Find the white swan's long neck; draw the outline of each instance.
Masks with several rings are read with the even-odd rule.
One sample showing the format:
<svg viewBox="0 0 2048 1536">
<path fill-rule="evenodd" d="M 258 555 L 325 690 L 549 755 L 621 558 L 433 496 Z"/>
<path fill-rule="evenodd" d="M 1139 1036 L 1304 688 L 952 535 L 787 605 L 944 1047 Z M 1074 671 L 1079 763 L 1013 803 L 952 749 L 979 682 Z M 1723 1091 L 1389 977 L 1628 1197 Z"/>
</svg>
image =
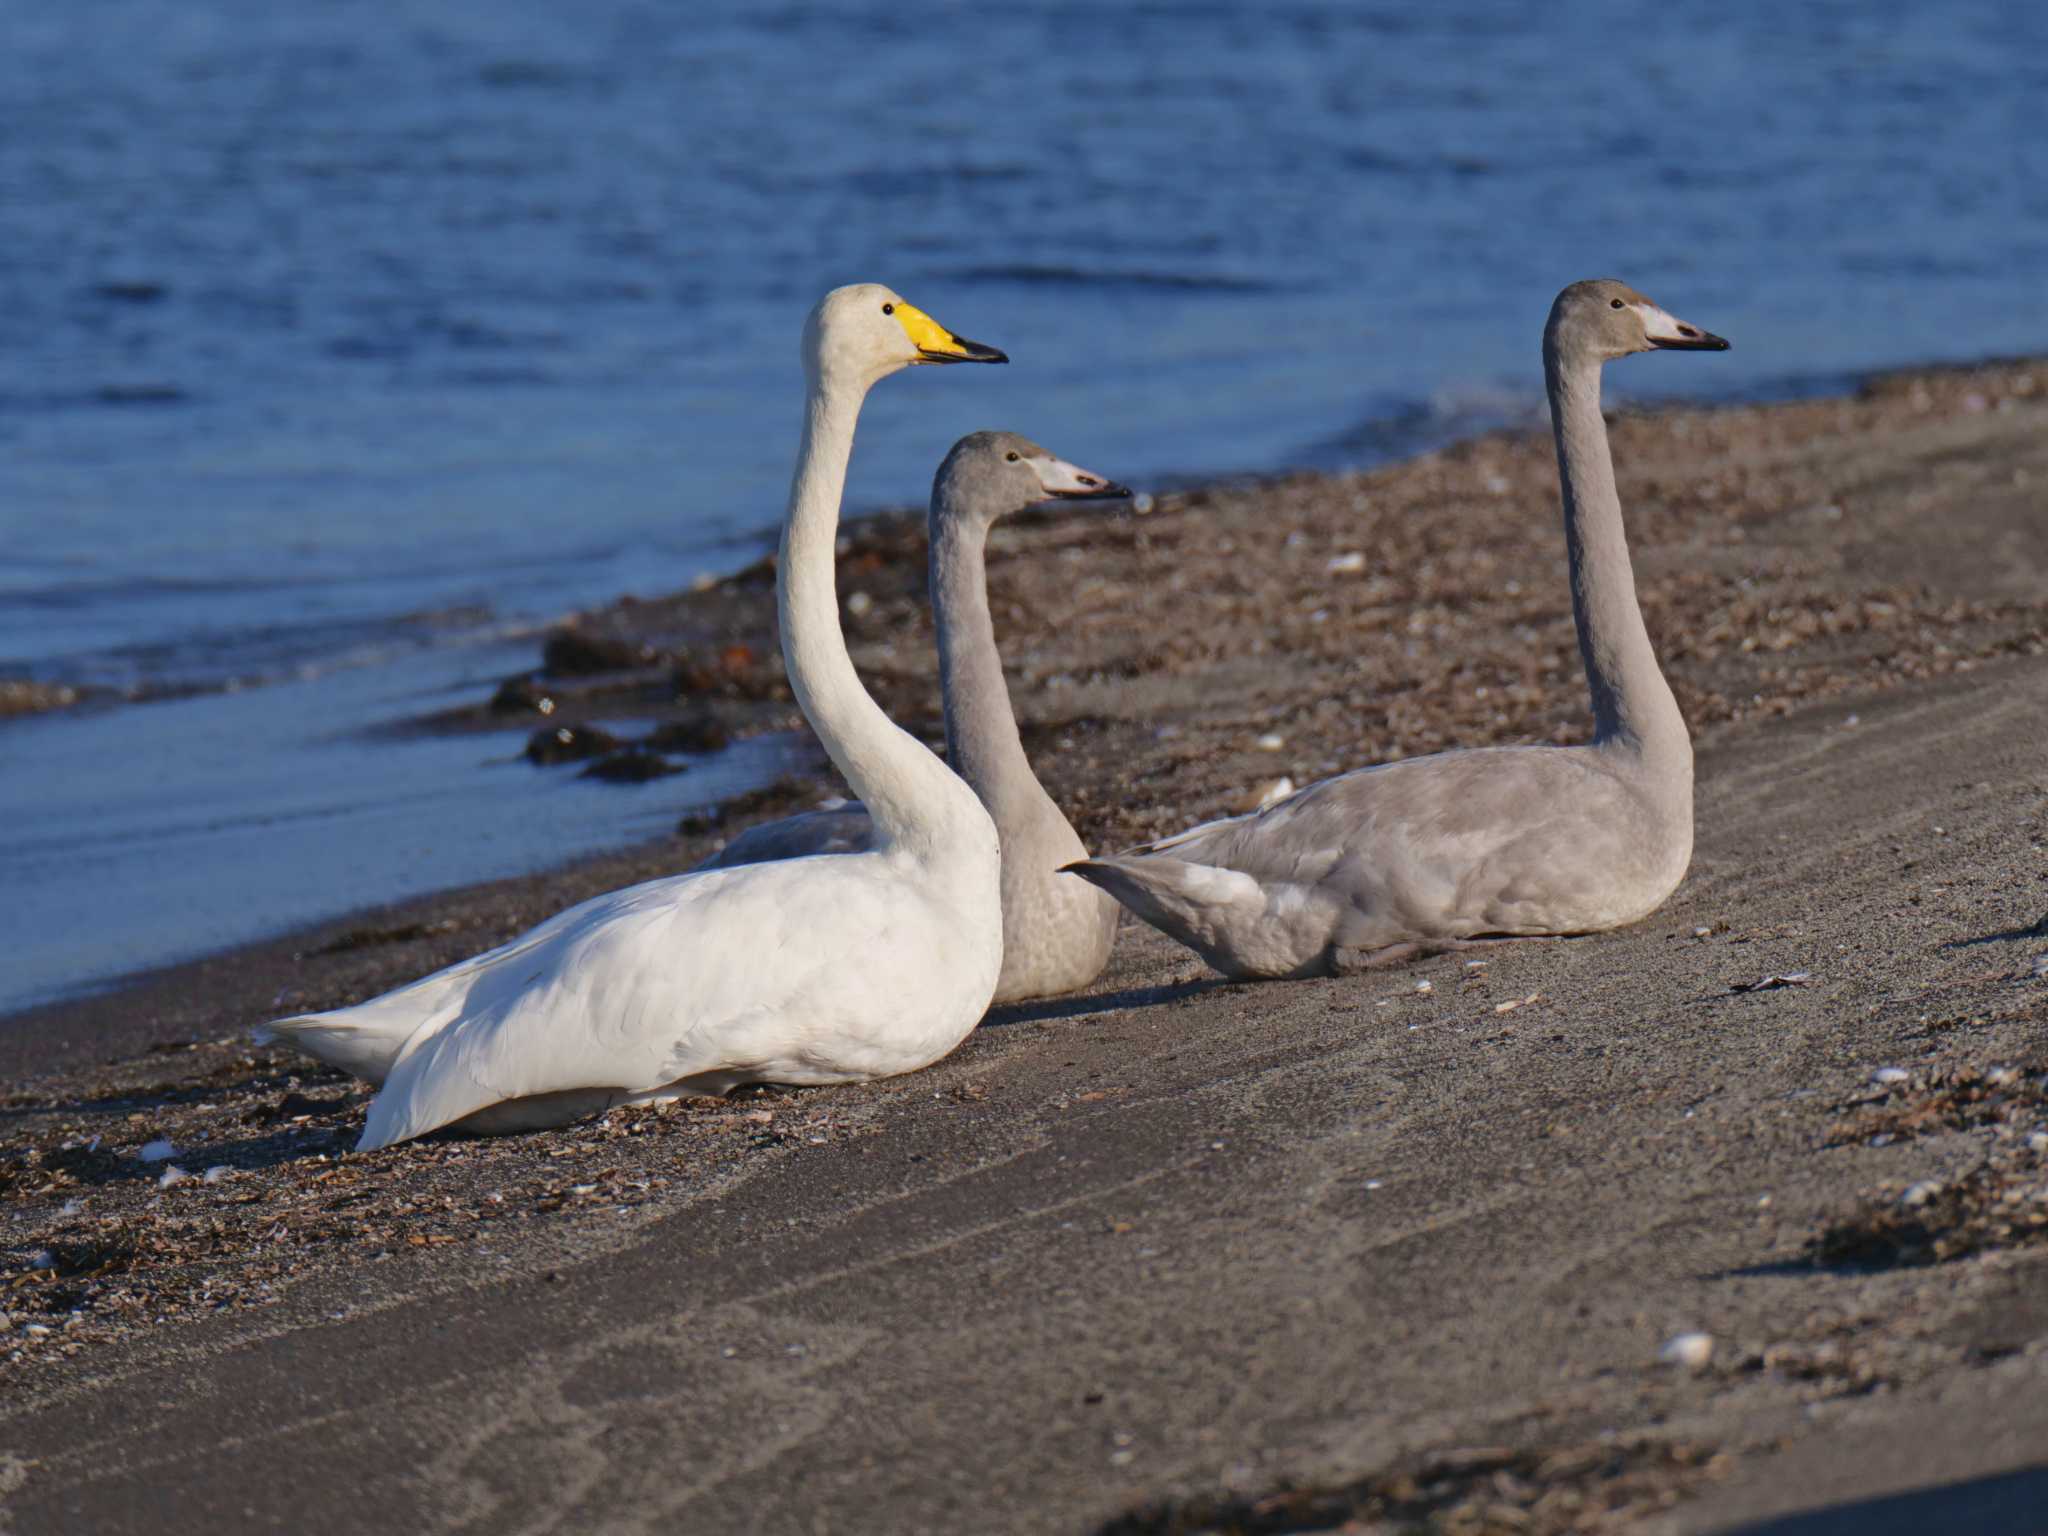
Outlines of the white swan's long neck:
<svg viewBox="0 0 2048 1536">
<path fill-rule="evenodd" d="M 835 543 L 846 472 L 866 385 L 813 377 L 807 402 L 803 437 L 780 545 L 778 609 L 785 665 L 797 702 L 841 773 L 868 809 L 885 844 L 928 853 L 940 845 L 962 815 L 961 799 L 981 813 L 970 791 L 922 744 L 892 723 L 861 685 L 844 643 L 835 590 Z"/>
<path fill-rule="evenodd" d="M 1546 339 L 1546 375 L 1558 455 L 1576 627 L 1600 744 L 1619 746 L 1639 756 L 1654 775 L 1676 779 L 1681 774 L 1689 791 L 1692 760 L 1688 734 L 1674 697 L 1658 665 L 1638 603 L 1605 423 L 1600 407 L 1601 367 L 1598 357 L 1565 357 Z"/>
<path fill-rule="evenodd" d="M 935 614 L 949 760 L 1000 822 L 1005 811 L 1040 790 L 1023 747 L 997 649 L 986 589 L 985 551 L 987 524 L 960 518 L 938 520 L 930 547 L 930 584 Z"/>
</svg>

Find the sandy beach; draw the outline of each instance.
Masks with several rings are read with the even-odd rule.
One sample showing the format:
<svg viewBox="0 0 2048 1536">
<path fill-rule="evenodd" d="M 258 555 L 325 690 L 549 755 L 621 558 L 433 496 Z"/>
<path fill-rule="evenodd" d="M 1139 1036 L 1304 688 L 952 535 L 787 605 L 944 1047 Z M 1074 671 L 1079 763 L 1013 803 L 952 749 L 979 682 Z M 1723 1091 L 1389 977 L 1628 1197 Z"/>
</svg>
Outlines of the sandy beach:
<svg viewBox="0 0 2048 1536">
<path fill-rule="evenodd" d="M 586 895 L 691 865 L 742 825 L 843 792 L 824 765 L 628 853 L 355 916 L 0 1023 L 0 1532 L 245 1530 L 1250 1531 L 1786 1531 L 2006 1528 L 2048 1492 L 2048 464 L 2048 360 L 1887 375 L 1848 397 L 1622 416 L 1613 441 L 1645 616 L 1698 747 L 1697 854 L 1678 895 L 1636 928 L 1328 981 L 1234 986 L 1150 930 L 1127 924 L 1112 969 L 1089 994 L 1001 1010 L 937 1068 L 864 1088 L 752 1092 L 491 1142 L 439 1139 L 356 1157 L 365 1092 L 246 1031 L 273 1014 L 343 1005 L 498 942 Z M 1362 476 L 1286 478 L 1016 518 L 991 540 L 991 596 L 1028 751 L 1091 847 L 1139 842 L 1349 766 L 1458 745 L 1583 739 L 1589 724 L 1570 616 L 1549 435 L 1496 434 Z M 802 729 L 775 652 L 771 566 L 686 593 L 590 612 L 497 694 L 416 729 L 523 728 L 579 753 L 592 725 L 647 744 L 592 753 L 633 774 L 678 744 Z M 839 591 L 856 663 L 886 709 L 932 742 L 941 738 L 919 519 L 897 516 L 845 529 Z"/>
</svg>

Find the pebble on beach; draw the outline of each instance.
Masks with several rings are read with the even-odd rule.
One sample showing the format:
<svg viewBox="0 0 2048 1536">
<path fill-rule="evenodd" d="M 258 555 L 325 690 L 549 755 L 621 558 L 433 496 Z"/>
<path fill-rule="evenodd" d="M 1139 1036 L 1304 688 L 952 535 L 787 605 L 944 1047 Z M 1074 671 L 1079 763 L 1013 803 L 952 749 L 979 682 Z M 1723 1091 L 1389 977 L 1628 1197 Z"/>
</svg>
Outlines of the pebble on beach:
<svg viewBox="0 0 2048 1536">
<path fill-rule="evenodd" d="M 1264 810 L 1293 794 L 1296 787 L 1291 777 L 1283 776 L 1256 786 L 1238 802 L 1243 811 L 1255 812 Z"/>
<path fill-rule="evenodd" d="M 1659 1362 L 1697 1372 L 1707 1367 L 1711 1361 L 1715 1347 L 1713 1337 L 1705 1332 L 1691 1331 L 1675 1335 L 1665 1342 L 1658 1354 Z"/>
</svg>

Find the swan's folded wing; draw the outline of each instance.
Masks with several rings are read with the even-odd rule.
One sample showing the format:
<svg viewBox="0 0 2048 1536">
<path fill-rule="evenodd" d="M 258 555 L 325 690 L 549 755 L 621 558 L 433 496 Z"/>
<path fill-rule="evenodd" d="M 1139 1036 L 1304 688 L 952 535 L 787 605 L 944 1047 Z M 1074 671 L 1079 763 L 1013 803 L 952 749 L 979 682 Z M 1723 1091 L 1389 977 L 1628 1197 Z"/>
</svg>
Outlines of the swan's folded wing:
<svg viewBox="0 0 2048 1536">
<path fill-rule="evenodd" d="M 829 977 L 850 971 L 862 939 L 829 920 L 846 909 L 845 880 L 816 877 L 816 863 L 761 866 L 672 877 L 588 902 L 543 942 L 510 944 L 476 972 L 458 1014 L 413 1036 L 374 1101 L 360 1146 L 366 1150 L 417 1136 L 503 1101 L 579 1089 L 647 1090 L 698 1073 L 748 1066 L 786 1043 L 792 1018 L 814 1002 L 820 1014 L 829 1011 Z"/>
<path fill-rule="evenodd" d="M 1435 755 L 1359 770 L 1310 786 L 1263 812 L 1195 829 L 1173 842 L 1173 857 L 1248 873 L 1263 884 L 1288 883 L 1339 894 L 1362 913 L 1385 914 L 1402 932 L 1551 931 L 1552 922 L 1566 923 L 1568 932 L 1591 920 L 1579 912 L 1586 894 L 1633 876 L 1635 864 L 1657 852 L 1642 800 L 1592 748 L 1504 747 Z"/>
<path fill-rule="evenodd" d="M 501 974 L 522 956 L 540 950 L 587 923 L 595 909 L 606 909 L 632 894 L 629 890 L 603 895 L 572 907 L 499 947 L 461 961 L 357 1005 L 318 1013 L 287 1016 L 260 1027 L 257 1038 L 281 1037 L 313 1057 L 379 1086 L 383 1083 L 408 1042 L 423 1031 L 430 1033 L 470 1010 L 470 995 L 480 978 Z"/>
<path fill-rule="evenodd" d="M 1530 814 L 1569 797 L 1592 775 L 1570 754 L 1557 749 L 1510 747 L 1445 753 L 1360 768 L 1308 785 L 1263 810 L 1206 823 L 1133 851 L 1134 856 L 1168 851 L 1178 859 L 1242 870 L 1261 877 L 1315 881 L 1361 850 L 1381 849 L 1409 860 L 1435 850 L 1454 859 L 1470 857 L 1476 849 L 1514 836 Z"/>
</svg>

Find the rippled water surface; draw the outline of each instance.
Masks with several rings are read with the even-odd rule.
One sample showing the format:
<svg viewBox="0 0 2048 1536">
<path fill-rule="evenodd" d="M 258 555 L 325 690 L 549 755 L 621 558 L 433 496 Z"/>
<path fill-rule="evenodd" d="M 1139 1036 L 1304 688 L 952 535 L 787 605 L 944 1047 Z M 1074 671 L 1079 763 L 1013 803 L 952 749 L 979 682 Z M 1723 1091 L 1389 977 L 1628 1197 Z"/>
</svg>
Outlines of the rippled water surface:
<svg viewBox="0 0 2048 1536">
<path fill-rule="evenodd" d="M 797 426 L 797 323 L 824 286 L 885 279 L 962 332 L 1009 349 L 1013 368 L 917 373 L 876 390 L 849 492 L 852 507 L 915 500 L 953 437 L 999 425 L 1124 479 L 1358 462 L 1527 409 L 1538 398 L 1537 335 L 1551 293 L 1572 277 L 1614 273 L 1737 343 L 1726 357 L 1639 360 L 1613 381 L 1634 394 L 1773 393 L 1887 364 L 2048 348 L 2048 10 L 2028 4 L 1602 5 L 1339 3 L 948 6 L 591 0 L 570 6 L 104 0 L 6 10 L 0 79 L 0 669 L 152 694 L 271 682 L 223 701 L 250 759 L 211 814 L 259 832 L 294 801 L 292 742 L 332 732 L 339 696 L 317 679 L 407 663 L 388 680 L 346 689 L 347 709 L 391 716 L 503 657 L 494 647 L 567 608 L 734 564 L 778 512 Z M 37 820 L 46 883 L 94 836 L 90 816 L 53 784 L 70 733 L 139 764 L 220 723 L 187 701 L 0 732 L 0 811 Z M 129 816 L 110 881 L 178 867 L 165 899 L 224 907 L 218 935 L 362 899 L 308 843 L 301 903 L 256 914 L 236 905 L 224 842 L 170 841 L 143 774 L 94 780 Z M 422 759 L 369 753 L 330 812 L 347 829 L 410 801 Z M 515 767 L 435 760 L 482 798 L 552 805 L 551 782 Z M 411 889 L 500 871 L 503 852 L 455 847 L 412 869 Z M 118 953 L 129 964 L 179 953 L 142 911 Z M 577 836 L 630 836 L 648 803 L 626 796 Z M 116 963 L 81 951 L 60 984 Z M 0 849 L 0 882 L 22 875 L 19 850 Z"/>
</svg>

